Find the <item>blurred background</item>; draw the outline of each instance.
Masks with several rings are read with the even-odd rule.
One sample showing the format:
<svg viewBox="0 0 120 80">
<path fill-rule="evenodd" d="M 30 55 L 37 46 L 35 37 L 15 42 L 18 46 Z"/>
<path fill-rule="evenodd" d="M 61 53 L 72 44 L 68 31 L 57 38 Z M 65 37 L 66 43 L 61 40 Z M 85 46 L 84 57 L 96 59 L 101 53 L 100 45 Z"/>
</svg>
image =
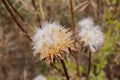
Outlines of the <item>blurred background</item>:
<svg viewBox="0 0 120 80">
<path fill-rule="evenodd" d="M 23 33 L 16 24 L 5 6 L 2 2 L 3 1 L 9 1 L 18 12 L 24 19 L 22 19 L 16 14 L 12 8 L 11 7 L 11 12 L 13 12 L 15 17 L 23 28 L 25 29 L 27 33 L 32 37 L 33 33 L 27 25 L 31 23 L 32 27 L 40 27 L 40 23 L 41 19 L 39 8 L 39 0 L 0 0 L 0 80 L 32 80 L 36 78 L 39 75 L 45 75 L 43 76 L 47 78 L 47 80 L 65 80 L 65 78 L 64 74 L 61 69 L 60 63 L 56 63 L 57 69 L 53 68 L 48 68 L 44 63 L 34 59 L 33 54 L 31 43 L 25 36 L 26 34 Z M 76 27 L 78 21 L 88 16 L 93 18 L 95 22 L 96 25 L 100 25 L 105 35 L 106 40 L 104 45 L 100 51 L 96 52 L 92 59 L 92 63 L 91 80 L 120 80 L 120 0 L 74 0 L 72 1 L 73 5 L 73 8 Z M 70 0 L 42 0 L 42 3 L 45 16 L 46 20 L 50 21 L 51 20 L 56 21 L 67 27 L 71 27 L 72 29 L 72 22 L 70 6 Z M 76 67 L 75 61 L 73 58 L 67 59 L 66 64 L 67 67 L 72 80 L 86 80 L 85 76 L 87 72 L 87 65 L 88 65 L 87 61 L 88 59 L 87 54 L 81 52 L 78 59 L 79 63 L 79 67 L 80 77 L 76 76 L 77 72 L 76 71 Z M 43 79 L 35 79 L 37 80 L 45 80 Z"/>
</svg>

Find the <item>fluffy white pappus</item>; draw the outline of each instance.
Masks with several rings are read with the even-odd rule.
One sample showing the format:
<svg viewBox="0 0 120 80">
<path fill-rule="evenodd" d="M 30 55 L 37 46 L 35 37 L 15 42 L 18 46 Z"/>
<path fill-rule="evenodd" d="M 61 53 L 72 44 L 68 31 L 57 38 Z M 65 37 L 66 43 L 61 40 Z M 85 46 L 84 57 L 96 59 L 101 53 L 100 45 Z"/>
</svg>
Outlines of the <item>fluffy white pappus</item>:
<svg viewBox="0 0 120 80">
<path fill-rule="evenodd" d="M 42 75 L 40 75 L 36 76 L 33 80 L 47 80 L 47 78 L 46 77 Z"/>
<path fill-rule="evenodd" d="M 40 53 L 40 59 L 49 58 L 53 58 L 53 56 L 62 56 L 60 55 L 61 51 L 67 51 L 65 52 L 69 51 L 67 49 L 72 46 L 71 45 L 73 42 L 72 37 L 71 39 L 72 33 L 68 31 L 70 29 L 66 29 L 60 25 L 54 22 L 55 23 L 45 22 L 40 26 L 43 28 L 36 28 L 36 31 L 32 39 L 33 41 L 33 46 L 35 56 L 37 54 L 35 53 Z"/>
<path fill-rule="evenodd" d="M 94 26 L 94 23 L 92 18 L 88 17 L 89 18 L 85 18 L 81 20 L 78 22 L 78 26 L 80 26 L 80 29 L 84 29 L 87 28 L 88 29 Z"/>
<path fill-rule="evenodd" d="M 80 37 L 80 41 L 84 42 L 84 46 L 88 46 L 91 52 L 94 52 L 102 46 L 105 40 L 104 39 L 104 35 L 101 30 L 99 26 L 94 26 L 93 20 L 91 19 L 87 19 L 89 18 L 85 19 L 82 20 L 82 22 L 81 20 L 79 24 L 83 24 L 78 27 L 81 27 L 79 31 L 78 29 L 78 36 Z M 90 21 L 91 20 L 93 21 Z"/>
</svg>

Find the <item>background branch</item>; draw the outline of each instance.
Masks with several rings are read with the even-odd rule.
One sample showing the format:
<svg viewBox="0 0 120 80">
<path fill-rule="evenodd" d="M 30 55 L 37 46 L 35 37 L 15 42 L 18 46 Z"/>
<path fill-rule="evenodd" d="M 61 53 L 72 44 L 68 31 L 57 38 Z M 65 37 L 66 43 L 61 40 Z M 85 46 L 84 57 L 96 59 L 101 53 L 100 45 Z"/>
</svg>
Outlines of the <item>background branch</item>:
<svg viewBox="0 0 120 80">
<path fill-rule="evenodd" d="M 40 28 L 41 26 L 41 20 L 39 15 L 37 13 L 37 19 L 39 23 Z M 36 5 L 35 6 L 35 2 L 36 1 L 32 0 L 32 3 L 35 10 L 38 11 L 38 9 Z"/>
<path fill-rule="evenodd" d="M 5 0 L 1 0 L 4 5 L 8 11 L 15 22 L 18 26 L 20 30 L 24 33 L 27 38 L 31 41 L 31 39 L 27 32 L 25 31 L 17 20 L 11 10 L 9 6 L 8 5 L 7 1 Z"/>
</svg>

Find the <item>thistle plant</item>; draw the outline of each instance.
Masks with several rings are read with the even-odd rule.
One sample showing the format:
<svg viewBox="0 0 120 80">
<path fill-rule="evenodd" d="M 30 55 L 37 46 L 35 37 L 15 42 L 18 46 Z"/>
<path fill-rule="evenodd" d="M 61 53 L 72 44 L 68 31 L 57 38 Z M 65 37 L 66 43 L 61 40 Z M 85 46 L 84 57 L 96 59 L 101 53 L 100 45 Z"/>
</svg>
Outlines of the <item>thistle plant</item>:
<svg viewBox="0 0 120 80">
<path fill-rule="evenodd" d="M 73 44 L 74 40 L 72 38 L 72 32 L 69 32 L 69 29 L 67 29 L 63 27 L 55 22 L 51 23 L 52 22 L 44 22 L 41 26 L 41 28 L 36 28 L 35 34 L 34 35 L 32 39 L 33 43 L 34 55 L 38 54 L 39 52 L 39 55 L 40 61 L 45 60 L 46 63 L 49 64 L 53 63 L 53 61 L 57 59 L 57 60 L 61 61 L 62 59 L 62 64 L 64 64 L 63 61 L 66 55 L 68 55 L 69 51 L 70 48 L 72 50 L 73 48 Z"/>
<path fill-rule="evenodd" d="M 40 57 L 39 55 L 40 60 L 45 60 L 48 64 L 53 62 L 54 59 L 64 59 L 65 56 L 68 55 L 69 51 L 69 48 L 73 49 L 71 48 L 73 48 L 73 44 L 74 40 L 72 38 L 72 32 L 68 32 L 69 29 L 67 29 L 63 27 L 55 22 L 51 23 L 53 22 L 44 22 L 41 26 L 41 28 L 36 28 L 35 35 L 34 33 L 33 39 L 32 37 L 33 43 L 34 55 L 37 55 L 35 54 L 40 53 Z"/>
<path fill-rule="evenodd" d="M 88 70 L 88 77 L 87 75 L 88 80 L 89 80 L 90 73 L 91 69 L 91 60 L 92 54 L 90 53 L 93 53 L 100 49 L 101 47 L 104 43 L 105 39 L 104 40 L 104 35 L 99 26 L 95 26 L 95 25 L 92 18 L 86 18 L 78 22 L 78 28 L 76 30 L 78 34 L 79 39 L 80 37 L 80 41 L 79 41 L 81 46 L 88 51 L 89 55 L 88 63 L 89 61 Z"/>
<path fill-rule="evenodd" d="M 42 19 L 41 20 L 39 15 L 37 15 L 37 16 L 39 23 L 40 28 L 36 27 L 34 31 L 34 28 L 28 24 L 29 27 L 33 32 L 32 40 L 31 37 L 27 35 L 29 34 L 27 32 L 16 19 L 12 11 L 9 7 L 8 4 L 12 6 L 10 7 L 14 9 L 12 10 L 19 15 L 18 16 L 24 21 L 22 22 L 26 22 L 24 19 L 10 3 L 9 1 L 3 0 L 2 1 L 14 20 L 17 24 L 21 31 L 25 33 L 27 38 L 31 41 L 33 48 L 33 54 L 34 56 L 38 56 L 40 61 L 45 61 L 47 65 L 53 65 L 56 60 L 62 63 L 63 68 L 66 76 L 66 79 L 69 80 L 70 79 L 66 66 L 64 62 L 64 59 L 73 51 L 78 49 L 74 44 L 79 43 L 81 44 L 77 44 L 84 49 L 87 49 L 89 54 L 89 58 L 88 73 L 88 77 L 87 75 L 88 80 L 89 80 L 90 73 L 91 69 L 91 57 L 92 59 L 91 53 L 93 53 L 97 51 L 101 48 L 105 41 L 104 35 L 102 31 L 101 30 L 99 25 L 96 26 L 92 18 L 85 18 L 79 21 L 78 23 L 78 27 L 75 28 L 75 20 L 74 16 L 72 0 L 70 0 L 70 4 L 72 20 L 72 30 L 74 31 L 70 31 L 70 28 L 66 28 L 63 26 L 62 26 L 56 22 L 49 22 L 45 21 L 45 17 L 44 12 L 42 6 L 41 0 L 39 0 L 40 4 L 39 4 L 41 16 Z M 78 56 L 77 53 L 75 58 L 76 60 L 77 70 L 76 68 L 79 77 L 79 69 Z M 35 10 L 39 10 L 38 9 L 35 4 L 34 0 L 32 0 L 33 5 Z M 75 37 L 72 35 L 75 33 L 77 33 Z M 75 42 L 75 40 L 78 40 L 78 42 Z M 71 53 L 74 54 L 76 53 Z M 42 22 L 40 21 L 42 20 Z"/>
<path fill-rule="evenodd" d="M 78 30 L 77 28 L 78 35 L 80 38 L 80 42 L 84 42 L 83 47 L 88 47 L 91 52 L 94 52 L 98 50 L 103 44 L 105 40 L 104 39 L 104 35 L 99 26 L 95 26 L 93 21 L 92 18 L 86 18 L 78 22 L 79 28 Z"/>
</svg>

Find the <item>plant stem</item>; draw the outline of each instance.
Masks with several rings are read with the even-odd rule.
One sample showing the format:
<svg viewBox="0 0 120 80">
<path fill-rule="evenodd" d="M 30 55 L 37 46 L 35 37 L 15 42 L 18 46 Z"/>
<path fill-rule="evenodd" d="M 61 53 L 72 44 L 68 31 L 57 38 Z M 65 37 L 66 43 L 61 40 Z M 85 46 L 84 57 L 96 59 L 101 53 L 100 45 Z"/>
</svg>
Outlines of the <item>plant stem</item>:
<svg viewBox="0 0 120 80">
<path fill-rule="evenodd" d="M 119 4 L 120 0 L 117 0 L 115 4 L 115 10 L 114 14 L 116 14 L 118 11 Z"/>
<path fill-rule="evenodd" d="M 78 55 L 79 54 L 75 54 L 76 58 L 75 61 L 76 59 L 76 69 L 78 77 L 80 76 L 79 67 Z"/>
<path fill-rule="evenodd" d="M 8 3 L 14 11 L 20 18 L 22 20 L 25 22 L 25 20 L 19 13 L 13 6 L 9 0 L 7 0 Z"/>
<path fill-rule="evenodd" d="M 71 52 L 74 54 L 70 54 L 74 57 L 76 64 L 76 68 L 77 76 L 79 77 L 80 76 L 79 67 L 78 54 L 76 53 Z"/>
<path fill-rule="evenodd" d="M 88 65 L 88 71 L 87 80 L 90 80 L 90 76 L 91 66 L 91 58 L 92 56 L 90 51 L 89 50 L 89 54 Z"/>
<path fill-rule="evenodd" d="M 67 70 L 67 69 L 63 60 L 60 60 L 61 63 L 64 70 L 65 76 L 66 74 L 66 79 L 69 80 L 69 76 Z"/>
<path fill-rule="evenodd" d="M 70 0 L 70 7 L 72 20 L 72 29 L 74 33 L 75 31 L 75 21 L 74 10 L 72 9 L 74 9 L 72 0 Z M 76 55 L 73 57 L 75 57 L 76 67 L 77 75 L 80 76 L 79 70 L 79 66 L 78 57 L 77 58 L 78 54 L 74 54 Z"/>
<path fill-rule="evenodd" d="M 9 7 L 7 2 L 5 1 L 7 0 L 2 0 L 2 2 L 10 14 L 13 19 L 16 23 L 21 31 L 27 35 L 25 35 L 31 42 L 31 39 L 29 35 L 28 36 L 26 31 L 25 31 L 17 20 L 12 12 Z"/>
<path fill-rule="evenodd" d="M 46 20 L 45 19 L 44 13 L 41 0 L 39 0 L 39 7 L 42 20 Z"/>
<path fill-rule="evenodd" d="M 32 29 L 30 30 L 34 32 L 35 31 L 33 27 L 31 26 L 33 25 L 28 24 L 27 21 L 24 19 L 14 7 L 9 0 L 7 0 L 7 2 L 13 10 L 20 18 L 25 24 L 27 23 L 28 27 L 30 28 L 28 29 Z"/>
<path fill-rule="evenodd" d="M 35 0 L 32 0 L 32 3 L 35 10 L 38 11 L 38 9 L 36 5 L 35 4 Z M 41 26 L 41 20 L 39 15 L 37 13 L 37 19 L 39 23 L 40 28 Z"/>
<path fill-rule="evenodd" d="M 70 0 L 70 7 L 71 13 L 72 21 L 73 33 L 75 30 L 75 19 L 73 9 L 73 4 L 72 0 Z"/>
</svg>

